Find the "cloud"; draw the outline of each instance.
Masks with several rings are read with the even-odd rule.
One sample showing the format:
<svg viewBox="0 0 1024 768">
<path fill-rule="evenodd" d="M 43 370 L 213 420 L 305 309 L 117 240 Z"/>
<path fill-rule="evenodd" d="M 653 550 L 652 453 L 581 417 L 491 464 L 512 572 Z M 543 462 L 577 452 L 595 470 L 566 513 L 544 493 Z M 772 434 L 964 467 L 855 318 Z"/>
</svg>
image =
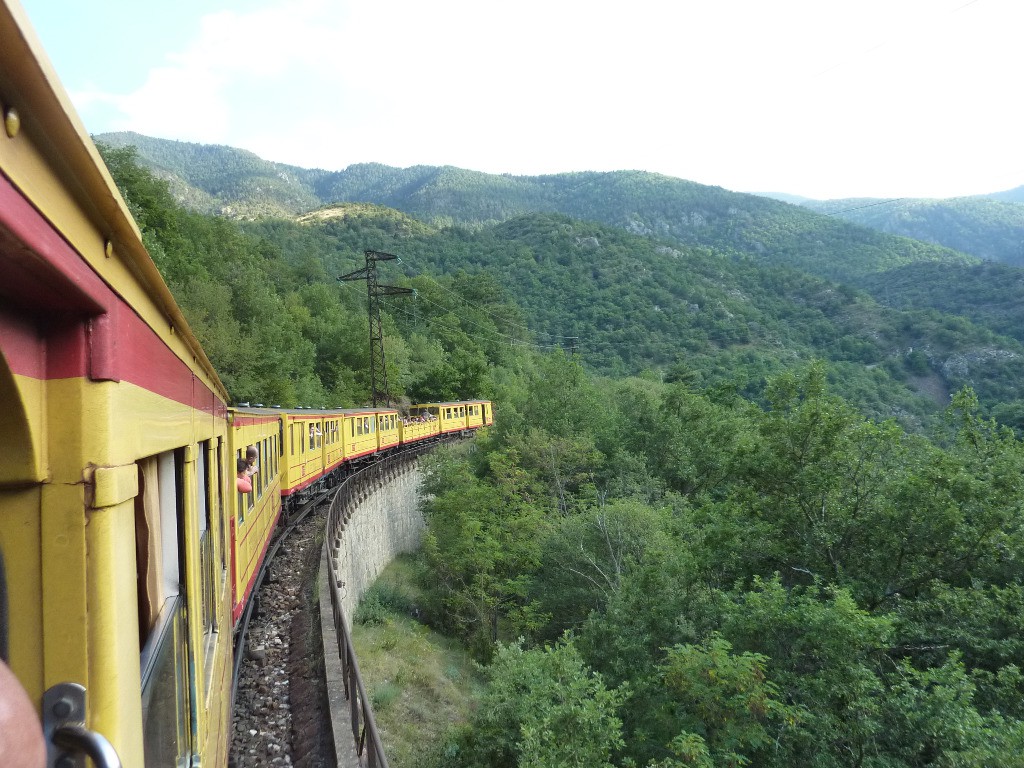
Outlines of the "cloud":
<svg viewBox="0 0 1024 768">
<path fill-rule="evenodd" d="M 91 116 L 105 120 L 103 129 L 130 129 L 160 137 L 239 146 L 279 162 L 338 169 L 355 162 L 378 161 L 395 165 L 450 164 L 492 172 L 530 173 L 640 168 L 738 189 L 784 190 L 822 196 L 847 193 L 893 195 L 943 188 L 1004 167 L 1007 148 L 1016 146 L 1016 106 L 1003 76 L 1016 70 L 1016 31 L 1024 12 L 1011 0 L 866 0 L 850 5 L 806 0 L 708 2 L 525 0 L 513 6 L 469 0 L 307 1 L 271 3 L 253 10 L 212 12 L 202 17 L 190 42 L 151 70 L 140 87 L 123 95 L 88 89 L 74 95 L 91 128 Z"/>
</svg>

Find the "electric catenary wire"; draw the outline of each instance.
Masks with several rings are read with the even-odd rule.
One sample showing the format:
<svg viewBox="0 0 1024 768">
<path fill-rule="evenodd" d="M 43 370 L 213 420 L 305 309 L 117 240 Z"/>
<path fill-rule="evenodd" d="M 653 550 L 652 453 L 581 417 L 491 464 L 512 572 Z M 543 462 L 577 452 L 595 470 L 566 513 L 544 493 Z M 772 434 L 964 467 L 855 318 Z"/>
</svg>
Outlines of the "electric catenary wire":
<svg viewBox="0 0 1024 768">
<path fill-rule="evenodd" d="M 462 315 L 439 303 L 417 294 L 416 298 L 441 309 L 457 317 L 462 321 L 479 329 L 485 334 L 493 337 L 497 337 L 511 345 L 535 348 L 539 350 L 561 349 L 561 344 L 542 344 L 525 340 L 488 327 Z M 401 307 L 390 301 L 381 301 L 391 311 L 399 312 L 415 319 L 420 319 L 417 314 Z M 450 330 L 463 330 L 457 326 L 437 318 L 431 318 L 430 323 L 439 325 Z M 355 286 L 341 284 L 346 288 L 351 288 Z M 562 337 L 571 340 L 575 337 Z"/>
<path fill-rule="evenodd" d="M 545 336 L 556 339 L 569 340 L 577 337 L 554 334 L 541 331 L 536 331 L 523 324 L 510 321 L 495 314 L 483 307 L 467 300 L 461 295 L 440 283 L 429 275 L 423 273 L 419 273 L 413 277 L 421 277 L 428 280 L 442 290 L 457 298 L 468 306 L 478 310 L 488 315 L 494 319 L 507 325 L 521 328 L 537 335 Z"/>
</svg>

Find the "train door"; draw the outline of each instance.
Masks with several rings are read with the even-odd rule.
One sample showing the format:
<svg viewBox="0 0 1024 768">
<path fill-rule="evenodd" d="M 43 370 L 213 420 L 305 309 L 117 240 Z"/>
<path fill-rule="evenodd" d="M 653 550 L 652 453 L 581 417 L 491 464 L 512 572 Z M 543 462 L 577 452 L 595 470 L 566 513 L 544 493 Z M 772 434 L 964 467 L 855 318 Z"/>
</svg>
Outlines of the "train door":
<svg viewBox="0 0 1024 768">
<path fill-rule="evenodd" d="M 192 736 L 195 726 L 191 697 L 194 675 L 191 665 L 190 640 L 186 617 L 183 571 L 184 450 L 166 452 L 138 461 L 139 493 L 136 499 L 136 535 L 142 682 L 142 711 L 145 764 L 186 767 L 191 764 Z"/>
</svg>

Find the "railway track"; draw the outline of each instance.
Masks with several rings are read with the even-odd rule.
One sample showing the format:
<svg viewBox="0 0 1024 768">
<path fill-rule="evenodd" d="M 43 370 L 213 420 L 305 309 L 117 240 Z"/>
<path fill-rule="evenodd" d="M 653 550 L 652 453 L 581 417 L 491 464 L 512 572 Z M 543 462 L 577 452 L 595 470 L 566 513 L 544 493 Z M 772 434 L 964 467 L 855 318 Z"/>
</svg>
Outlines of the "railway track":
<svg viewBox="0 0 1024 768">
<path fill-rule="evenodd" d="M 386 463 L 365 466 L 339 488 L 328 490 L 299 509 L 281 529 L 270 545 L 262 572 L 257 578 L 258 591 L 241 618 L 236 636 L 234 673 L 231 697 L 233 715 L 229 763 L 237 768 L 260 768 L 264 766 L 295 766 L 299 768 L 335 768 L 336 754 L 325 680 L 319 602 L 315 596 L 327 514 L 336 493 L 347 494 L 373 479 Z M 409 461 L 442 441 L 432 441 L 394 455 L 390 460 Z"/>
<path fill-rule="evenodd" d="M 260 768 L 264 766 L 296 766 L 300 768 L 325 768 L 335 764 L 322 670 L 323 658 L 319 627 L 319 613 L 313 598 L 322 545 L 323 527 L 329 497 L 325 495 L 304 506 L 280 532 L 269 553 L 257 600 L 251 602 L 236 639 L 236 662 L 232 697 L 234 703 L 230 762 L 237 768 Z"/>
</svg>

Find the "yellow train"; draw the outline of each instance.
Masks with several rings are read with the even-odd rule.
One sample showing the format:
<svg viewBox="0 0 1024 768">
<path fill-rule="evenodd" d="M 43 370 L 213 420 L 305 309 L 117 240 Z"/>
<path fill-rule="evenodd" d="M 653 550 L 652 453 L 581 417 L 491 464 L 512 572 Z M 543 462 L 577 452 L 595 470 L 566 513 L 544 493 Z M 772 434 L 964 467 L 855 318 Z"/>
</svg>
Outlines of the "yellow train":
<svg viewBox="0 0 1024 768">
<path fill-rule="evenodd" d="M 8 614 L 0 620 L 0 652 L 39 711 L 53 765 L 63 752 L 85 751 L 100 766 L 116 753 L 124 765 L 227 765 L 229 740 L 232 631 L 250 596 L 271 535 L 281 515 L 360 464 L 406 444 L 476 429 L 494 420 L 489 401 L 419 404 L 404 416 L 394 409 L 294 410 L 230 407 L 228 394 L 141 243 L 140 233 L 19 7 L 11 0 L 0 0 L 0 264 L 0 539 Z"/>
</svg>

